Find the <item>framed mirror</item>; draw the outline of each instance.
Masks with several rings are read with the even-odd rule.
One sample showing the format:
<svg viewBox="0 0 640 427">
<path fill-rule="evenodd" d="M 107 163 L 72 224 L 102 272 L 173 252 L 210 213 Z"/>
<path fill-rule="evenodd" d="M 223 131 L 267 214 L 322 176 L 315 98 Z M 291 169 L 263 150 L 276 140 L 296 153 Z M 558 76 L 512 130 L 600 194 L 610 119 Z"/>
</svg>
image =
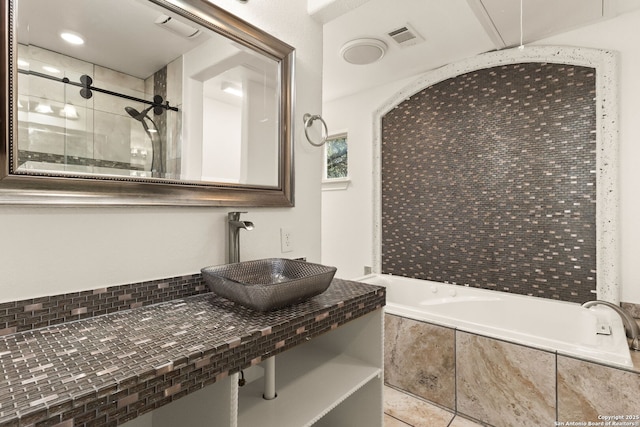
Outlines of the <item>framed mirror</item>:
<svg viewBox="0 0 640 427">
<path fill-rule="evenodd" d="M 195 205 L 214 206 L 293 206 L 293 152 L 292 132 L 294 48 L 204 0 L 118 0 L 117 8 L 112 0 L 9 0 L 2 3 L 2 136 L 0 155 L 0 203 L 29 204 Z"/>
</svg>

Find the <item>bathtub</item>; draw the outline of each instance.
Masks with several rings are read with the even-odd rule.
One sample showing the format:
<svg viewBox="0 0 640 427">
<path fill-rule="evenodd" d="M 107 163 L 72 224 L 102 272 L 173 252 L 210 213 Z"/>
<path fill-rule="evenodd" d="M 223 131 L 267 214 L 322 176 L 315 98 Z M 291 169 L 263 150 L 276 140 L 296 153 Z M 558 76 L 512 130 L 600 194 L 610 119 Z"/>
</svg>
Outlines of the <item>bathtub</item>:
<svg viewBox="0 0 640 427">
<path fill-rule="evenodd" d="M 622 321 L 614 311 L 602 306 L 585 309 L 579 304 L 474 288 L 389 275 L 378 275 L 374 274 L 355 279 L 362 282 L 387 287 L 386 313 L 435 324 L 574 357 L 620 367 L 633 367 Z M 609 335 L 603 334 L 611 330 Z"/>
</svg>

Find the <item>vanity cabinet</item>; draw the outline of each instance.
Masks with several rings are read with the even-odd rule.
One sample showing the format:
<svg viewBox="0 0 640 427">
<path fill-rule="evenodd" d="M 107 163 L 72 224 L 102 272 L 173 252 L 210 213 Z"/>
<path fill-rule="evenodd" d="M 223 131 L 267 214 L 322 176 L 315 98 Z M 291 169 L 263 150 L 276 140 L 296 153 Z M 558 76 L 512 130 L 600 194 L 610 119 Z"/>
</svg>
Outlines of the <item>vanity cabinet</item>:
<svg viewBox="0 0 640 427">
<path fill-rule="evenodd" d="M 178 425 L 193 427 L 229 426 L 234 427 L 290 427 L 317 426 L 382 427 L 383 314 L 381 308 L 276 356 L 276 398 L 272 400 L 262 399 L 264 384 L 261 365 L 257 365 L 245 371 L 247 382 L 242 388 L 238 386 L 239 373 L 232 375 L 201 390 L 126 423 L 125 427 L 174 427 Z"/>
<path fill-rule="evenodd" d="M 15 425 L 165 427 L 308 426 L 381 426 L 382 414 L 383 324 L 384 288 L 335 278 L 325 292 L 304 302 L 265 313 L 253 311 L 212 293 L 203 293 L 159 302 L 145 306 L 0 336 L 0 371 L 5 373 L 0 389 L 0 426 Z M 34 311 L 31 321 L 36 322 L 45 303 L 27 300 L 11 303 L 10 313 Z M 264 368 L 267 364 L 274 367 L 267 376 L 275 386 L 277 398 L 264 400 Z M 117 288 L 106 295 L 123 295 L 127 289 Z M 78 296 L 52 296 L 57 301 Z M 244 376 L 246 384 L 239 388 L 239 376 Z"/>
</svg>

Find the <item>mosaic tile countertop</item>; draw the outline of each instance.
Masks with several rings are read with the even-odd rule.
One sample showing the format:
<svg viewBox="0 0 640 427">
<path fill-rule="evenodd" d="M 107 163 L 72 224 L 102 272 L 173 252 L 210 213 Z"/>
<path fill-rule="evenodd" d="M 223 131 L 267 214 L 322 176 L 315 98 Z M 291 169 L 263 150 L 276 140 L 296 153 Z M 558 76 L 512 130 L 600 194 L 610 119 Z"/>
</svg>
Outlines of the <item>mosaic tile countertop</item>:
<svg viewBox="0 0 640 427">
<path fill-rule="evenodd" d="M 336 278 L 326 292 L 306 302 L 269 313 L 259 313 L 237 305 L 214 294 L 203 294 L 125 311 L 0 337 L 0 426 L 56 426 L 65 427 L 91 425 L 100 426 L 116 426 L 250 366 L 381 307 L 386 303 L 383 288 Z"/>
</svg>

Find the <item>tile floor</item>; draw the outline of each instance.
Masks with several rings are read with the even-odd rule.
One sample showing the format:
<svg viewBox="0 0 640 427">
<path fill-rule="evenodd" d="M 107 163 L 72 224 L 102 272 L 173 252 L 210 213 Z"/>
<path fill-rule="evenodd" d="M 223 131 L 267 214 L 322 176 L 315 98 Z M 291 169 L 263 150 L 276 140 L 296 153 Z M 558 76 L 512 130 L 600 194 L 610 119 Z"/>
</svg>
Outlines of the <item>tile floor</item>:
<svg viewBox="0 0 640 427">
<path fill-rule="evenodd" d="M 482 427 L 483 425 L 467 419 L 434 405 L 410 395 L 409 395 L 390 387 L 384 386 L 384 427 Z"/>
</svg>

